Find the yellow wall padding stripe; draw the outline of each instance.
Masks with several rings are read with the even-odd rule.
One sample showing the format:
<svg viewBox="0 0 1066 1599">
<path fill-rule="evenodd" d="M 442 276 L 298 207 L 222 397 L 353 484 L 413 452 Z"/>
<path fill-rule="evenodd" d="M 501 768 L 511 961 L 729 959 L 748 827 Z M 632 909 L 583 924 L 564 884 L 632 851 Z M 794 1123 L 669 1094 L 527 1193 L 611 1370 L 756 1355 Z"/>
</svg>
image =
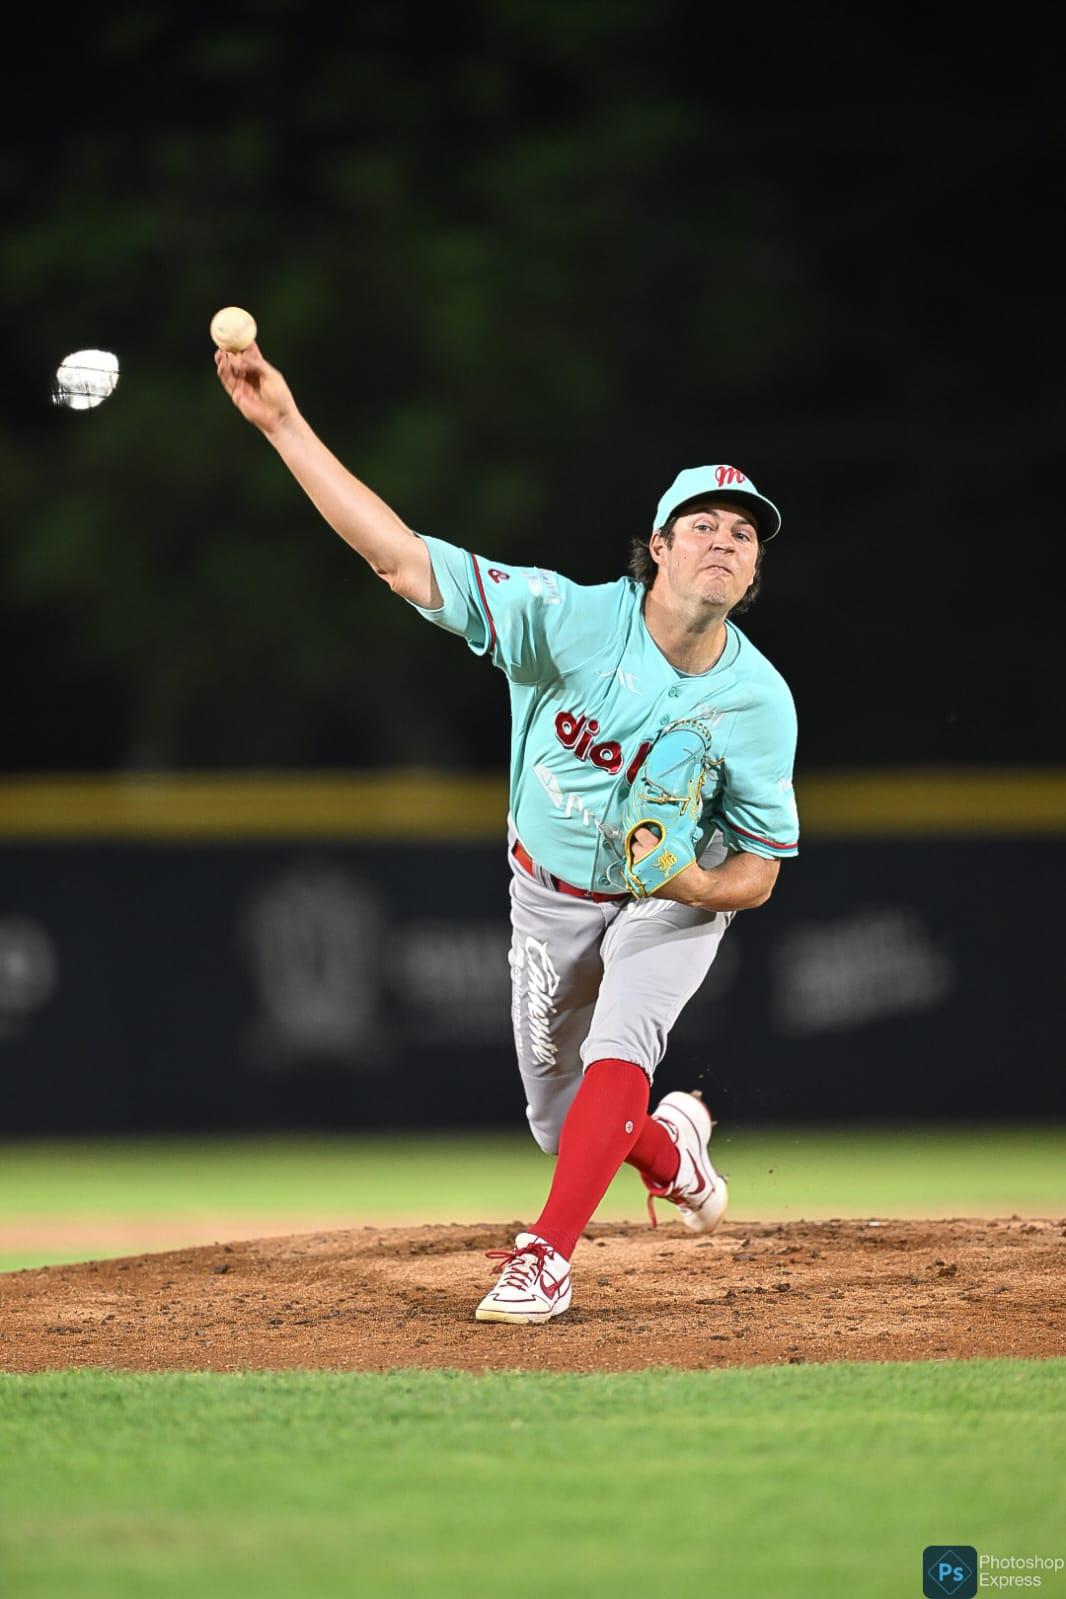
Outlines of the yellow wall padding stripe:
<svg viewBox="0 0 1066 1599">
<path fill-rule="evenodd" d="M 1043 768 L 933 768 L 839 772 L 796 779 L 802 837 L 891 836 L 1009 836 L 1066 834 L 1066 770 Z"/>
<path fill-rule="evenodd" d="M 313 839 L 458 841 L 502 838 L 508 803 L 504 778 L 414 770 L 373 773 L 260 773 L 22 776 L 0 778 L 0 842 L 121 839 L 206 841 Z M 803 842 L 821 838 L 1066 835 L 1066 769 L 942 769 L 829 772 L 796 779 Z"/>
<path fill-rule="evenodd" d="M 502 835 L 507 807 L 507 782 L 496 777 L 444 775 L 425 771 L 368 774 L 270 773 L 31 777 L 0 780 L 0 838 L 59 839 L 257 840 L 313 838 L 478 840 Z"/>
</svg>

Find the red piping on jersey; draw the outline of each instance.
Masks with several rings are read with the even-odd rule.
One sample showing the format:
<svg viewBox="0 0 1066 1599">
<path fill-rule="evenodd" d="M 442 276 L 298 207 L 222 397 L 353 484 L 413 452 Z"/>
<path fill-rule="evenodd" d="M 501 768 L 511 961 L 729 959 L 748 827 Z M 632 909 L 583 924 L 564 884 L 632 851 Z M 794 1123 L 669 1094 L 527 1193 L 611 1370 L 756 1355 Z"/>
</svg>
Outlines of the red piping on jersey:
<svg viewBox="0 0 1066 1599">
<path fill-rule="evenodd" d="M 764 844 L 775 849 L 788 850 L 795 850 L 798 846 L 798 840 L 786 842 L 771 840 L 747 831 L 727 822 L 726 826 L 733 832 L 739 835 Z"/>
<path fill-rule="evenodd" d="M 471 557 L 480 598 L 490 629 L 490 636 L 489 647 L 490 651 L 494 650 L 497 642 L 497 634 L 494 621 L 489 607 L 477 557 L 471 553 Z"/>
</svg>

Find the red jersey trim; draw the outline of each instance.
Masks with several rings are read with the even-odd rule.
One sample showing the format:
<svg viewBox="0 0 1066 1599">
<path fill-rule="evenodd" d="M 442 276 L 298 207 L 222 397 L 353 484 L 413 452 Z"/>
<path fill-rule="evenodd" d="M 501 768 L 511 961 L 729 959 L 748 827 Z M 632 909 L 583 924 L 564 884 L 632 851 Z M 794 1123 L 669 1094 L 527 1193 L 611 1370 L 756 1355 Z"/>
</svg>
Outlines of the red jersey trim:
<svg viewBox="0 0 1066 1599">
<path fill-rule="evenodd" d="M 479 565 L 476 555 L 471 552 L 470 557 L 472 563 L 480 599 L 490 629 L 489 652 L 493 651 L 497 643 L 497 633 L 493 617 L 487 599 L 486 592 Z"/>
<path fill-rule="evenodd" d="M 726 822 L 726 826 L 733 832 L 741 836 L 763 844 L 775 849 L 784 850 L 798 850 L 798 840 L 784 842 L 772 840 L 750 832 Z"/>
</svg>

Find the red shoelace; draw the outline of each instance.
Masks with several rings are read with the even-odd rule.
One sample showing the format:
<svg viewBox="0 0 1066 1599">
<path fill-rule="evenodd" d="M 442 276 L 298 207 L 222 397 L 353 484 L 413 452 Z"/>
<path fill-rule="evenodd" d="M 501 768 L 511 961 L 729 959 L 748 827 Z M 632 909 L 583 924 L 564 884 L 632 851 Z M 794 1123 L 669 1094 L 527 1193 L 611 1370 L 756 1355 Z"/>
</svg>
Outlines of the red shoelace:
<svg viewBox="0 0 1066 1599">
<path fill-rule="evenodd" d="M 647 1208 L 650 1224 L 654 1230 L 658 1225 L 654 1204 L 655 1198 L 662 1198 L 674 1203 L 679 1203 L 679 1198 L 675 1197 L 674 1191 L 670 1188 L 654 1188 L 648 1187 Z"/>
<path fill-rule="evenodd" d="M 544 1266 L 546 1256 L 553 1252 L 546 1243 L 535 1241 L 524 1246 L 508 1250 L 486 1251 L 486 1258 L 499 1260 L 501 1264 L 494 1269 L 495 1273 L 501 1274 L 501 1284 L 518 1288 L 528 1288 Z M 523 1258 L 529 1256 L 535 1257 L 533 1263 Z"/>
<path fill-rule="evenodd" d="M 647 1208 L 652 1228 L 657 1228 L 657 1218 L 654 1206 L 655 1198 L 662 1198 L 677 1205 L 688 1204 L 703 1192 L 705 1185 L 702 1180 L 702 1175 L 697 1172 L 701 1186 L 694 1192 L 683 1193 L 673 1184 L 659 1188 L 653 1187 L 645 1181 L 645 1185 L 648 1189 Z"/>
</svg>

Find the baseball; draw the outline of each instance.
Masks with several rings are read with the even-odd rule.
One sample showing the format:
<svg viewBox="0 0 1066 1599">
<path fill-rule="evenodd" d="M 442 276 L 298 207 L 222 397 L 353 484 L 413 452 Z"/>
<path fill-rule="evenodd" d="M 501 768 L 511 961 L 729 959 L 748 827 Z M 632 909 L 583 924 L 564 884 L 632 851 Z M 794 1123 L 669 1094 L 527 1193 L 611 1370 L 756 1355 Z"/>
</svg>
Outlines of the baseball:
<svg viewBox="0 0 1066 1599">
<path fill-rule="evenodd" d="M 75 410 L 87 410 L 97 407 L 115 391 L 119 377 L 119 365 L 117 357 L 111 352 L 95 349 L 83 349 L 68 355 L 57 368 L 52 391 L 54 403 Z"/>
<path fill-rule="evenodd" d="M 254 319 L 245 309 L 235 306 L 228 306 L 218 311 L 212 319 L 210 326 L 211 337 L 220 349 L 233 353 L 243 352 L 256 339 L 257 327 Z"/>
</svg>

